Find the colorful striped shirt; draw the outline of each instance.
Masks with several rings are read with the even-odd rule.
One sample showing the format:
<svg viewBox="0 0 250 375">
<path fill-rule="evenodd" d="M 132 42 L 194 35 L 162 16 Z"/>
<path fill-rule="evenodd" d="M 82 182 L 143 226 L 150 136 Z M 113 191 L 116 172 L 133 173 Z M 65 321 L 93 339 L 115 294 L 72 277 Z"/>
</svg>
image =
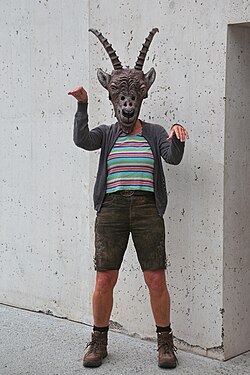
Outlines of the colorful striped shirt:
<svg viewBox="0 0 250 375">
<path fill-rule="evenodd" d="M 118 138 L 107 159 L 107 168 L 108 172 L 107 179 L 107 186 L 106 193 L 111 193 L 122 190 L 140 190 L 154 192 L 153 176 L 154 170 L 154 158 L 150 147 L 148 143 L 141 133 L 134 135 L 123 135 Z"/>
</svg>

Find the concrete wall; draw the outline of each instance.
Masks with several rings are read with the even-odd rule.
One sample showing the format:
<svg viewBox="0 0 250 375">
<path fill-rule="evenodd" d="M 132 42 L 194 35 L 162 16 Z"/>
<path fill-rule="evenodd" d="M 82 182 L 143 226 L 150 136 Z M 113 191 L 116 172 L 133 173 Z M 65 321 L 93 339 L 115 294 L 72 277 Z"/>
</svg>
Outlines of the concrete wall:
<svg viewBox="0 0 250 375">
<path fill-rule="evenodd" d="M 1 109 L 1 123 L 0 127 L 1 141 L 0 155 L 1 181 L 0 222 L 1 255 L 0 270 L 1 302 L 32 309 L 46 311 L 80 320 L 89 314 L 88 300 L 89 290 L 88 264 L 92 262 L 88 255 L 89 239 L 89 155 L 78 150 L 72 142 L 72 120 L 76 104 L 66 95 L 69 89 L 78 85 L 85 81 L 88 85 L 88 38 L 84 37 L 88 28 L 88 1 L 74 1 L 75 7 L 69 7 L 67 1 L 23 1 L 1 1 L 0 10 L 2 35 L 1 42 L 1 77 L 2 93 L 0 101 Z M 83 295 L 85 303 L 83 307 Z"/>
<path fill-rule="evenodd" d="M 144 69 L 146 71 L 154 66 L 157 72 L 157 78 L 142 109 L 141 118 L 159 123 L 169 129 L 173 122 L 181 122 L 189 129 L 190 137 L 182 164 L 176 167 L 165 166 L 169 193 L 169 205 L 165 216 L 167 233 L 168 268 L 167 275 L 172 301 L 172 323 L 180 346 L 199 353 L 222 359 L 239 353 L 238 341 L 227 351 L 232 335 L 229 331 L 230 322 L 240 320 L 250 306 L 248 302 L 240 311 L 232 310 L 229 293 L 224 293 L 229 281 L 231 266 L 223 273 L 226 260 L 223 252 L 230 254 L 235 251 L 225 239 L 224 229 L 230 226 L 225 220 L 227 202 L 224 198 L 228 184 L 224 177 L 224 142 L 226 151 L 230 144 L 225 141 L 225 82 L 228 23 L 248 22 L 250 18 L 250 9 L 247 1 L 236 2 L 230 1 L 144 1 L 111 2 L 103 1 L 74 1 L 72 7 L 65 1 L 33 1 L 1 2 L 4 36 L 1 43 L 3 84 L 4 90 L 1 100 L 1 139 L 7 140 L 1 149 L 1 261 L 0 265 L 1 283 L 1 302 L 44 311 L 91 323 L 90 296 L 94 286 L 93 257 L 93 226 L 95 215 L 92 206 L 92 194 L 99 152 L 91 153 L 80 151 L 72 143 L 72 120 L 75 109 L 75 100 L 66 96 L 68 90 L 83 83 L 89 91 L 90 102 L 89 107 L 91 127 L 104 123 L 114 122 L 113 112 L 105 91 L 96 80 L 97 67 L 111 71 L 111 63 L 99 41 L 87 32 L 89 26 L 99 29 L 109 38 L 124 65 L 133 66 L 145 38 L 152 27 L 158 27 L 161 32 L 154 37 Z M 156 336 L 148 296 L 133 248 L 130 242 L 115 293 L 115 302 L 112 319 L 121 330 L 147 337 Z M 250 349 L 249 336 L 244 336 L 244 350 Z M 226 122 L 226 134 L 232 130 L 231 124 Z M 250 266 L 244 259 L 244 269 Z M 227 168 L 233 171 L 235 167 L 231 165 Z"/>
<path fill-rule="evenodd" d="M 249 195 L 250 187 L 250 114 L 250 24 L 244 24 L 230 26 L 228 36 L 227 67 L 226 94 L 226 116 L 225 139 L 225 189 L 224 196 L 225 201 L 224 224 L 224 299 L 224 341 L 226 356 L 230 357 L 236 352 L 243 352 L 249 349 L 250 323 L 249 309 L 250 305 L 250 295 L 249 291 L 250 281 L 250 199 Z M 234 339 L 236 331 L 238 339 Z"/>
</svg>

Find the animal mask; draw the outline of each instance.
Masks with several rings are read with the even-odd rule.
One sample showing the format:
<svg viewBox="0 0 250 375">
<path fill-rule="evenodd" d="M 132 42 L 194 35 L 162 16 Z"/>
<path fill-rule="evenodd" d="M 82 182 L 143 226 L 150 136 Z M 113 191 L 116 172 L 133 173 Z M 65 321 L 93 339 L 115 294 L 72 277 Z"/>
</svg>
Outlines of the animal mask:
<svg viewBox="0 0 250 375">
<path fill-rule="evenodd" d="M 138 118 L 142 102 L 147 96 L 149 89 L 155 80 L 156 74 L 155 69 L 151 68 L 145 75 L 142 70 L 146 55 L 155 33 L 159 31 L 157 28 L 153 28 L 146 39 L 143 45 L 133 69 L 127 68 L 123 68 L 115 51 L 112 46 L 108 41 L 101 33 L 94 29 L 89 29 L 100 41 L 110 57 L 114 69 L 110 75 L 99 68 L 97 72 L 97 76 L 99 81 L 104 88 L 108 90 L 110 99 L 113 105 L 118 122 L 122 129 L 126 134 L 131 133 Z"/>
</svg>

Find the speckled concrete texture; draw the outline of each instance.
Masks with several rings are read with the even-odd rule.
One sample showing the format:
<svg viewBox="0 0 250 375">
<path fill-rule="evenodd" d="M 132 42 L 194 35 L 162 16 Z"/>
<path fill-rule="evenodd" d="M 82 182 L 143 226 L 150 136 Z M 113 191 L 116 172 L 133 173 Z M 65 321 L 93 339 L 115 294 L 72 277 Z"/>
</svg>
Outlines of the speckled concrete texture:
<svg viewBox="0 0 250 375">
<path fill-rule="evenodd" d="M 115 332 L 109 332 L 109 355 L 100 368 L 96 369 L 85 369 L 82 365 L 82 356 L 83 350 L 90 337 L 91 327 L 64 319 L 7 306 L 0 304 L 0 375 L 23 375 L 27 374 L 38 375 L 108 374 L 163 374 L 165 370 L 158 368 L 157 363 L 156 342 L 142 340 Z M 181 351 L 178 352 L 179 365 L 175 370 L 171 370 L 171 374 L 182 375 L 194 374 L 213 375 L 250 375 L 250 352 L 244 354 L 226 362 L 221 362 Z"/>
</svg>

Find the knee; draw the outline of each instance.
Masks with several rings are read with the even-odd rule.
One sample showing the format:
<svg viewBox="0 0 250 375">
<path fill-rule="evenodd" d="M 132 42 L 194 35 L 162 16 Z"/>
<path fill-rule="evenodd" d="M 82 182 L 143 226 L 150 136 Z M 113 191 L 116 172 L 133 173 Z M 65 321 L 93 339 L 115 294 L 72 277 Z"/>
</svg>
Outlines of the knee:
<svg viewBox="0 0 250 375">
<path fill-rule="evenodd" d="M 117 273 L 116 271 L 107 271 L 103 272 L 97 272 L 96 279 L 96 285 L 95 290 L 100 293 L 103 294 L 112 291 L 116 283 L 118 274 Z"/>
<path fill-rule="evenodd" d="M 166 282 L 165 272 L 164 270 L 161 270 L 157 271 L 145 271 L 144 273 L 144 277 L 146 284 L 148 287 L 150 292 L 160 294 L 167 289 Z"/>
</svg>

